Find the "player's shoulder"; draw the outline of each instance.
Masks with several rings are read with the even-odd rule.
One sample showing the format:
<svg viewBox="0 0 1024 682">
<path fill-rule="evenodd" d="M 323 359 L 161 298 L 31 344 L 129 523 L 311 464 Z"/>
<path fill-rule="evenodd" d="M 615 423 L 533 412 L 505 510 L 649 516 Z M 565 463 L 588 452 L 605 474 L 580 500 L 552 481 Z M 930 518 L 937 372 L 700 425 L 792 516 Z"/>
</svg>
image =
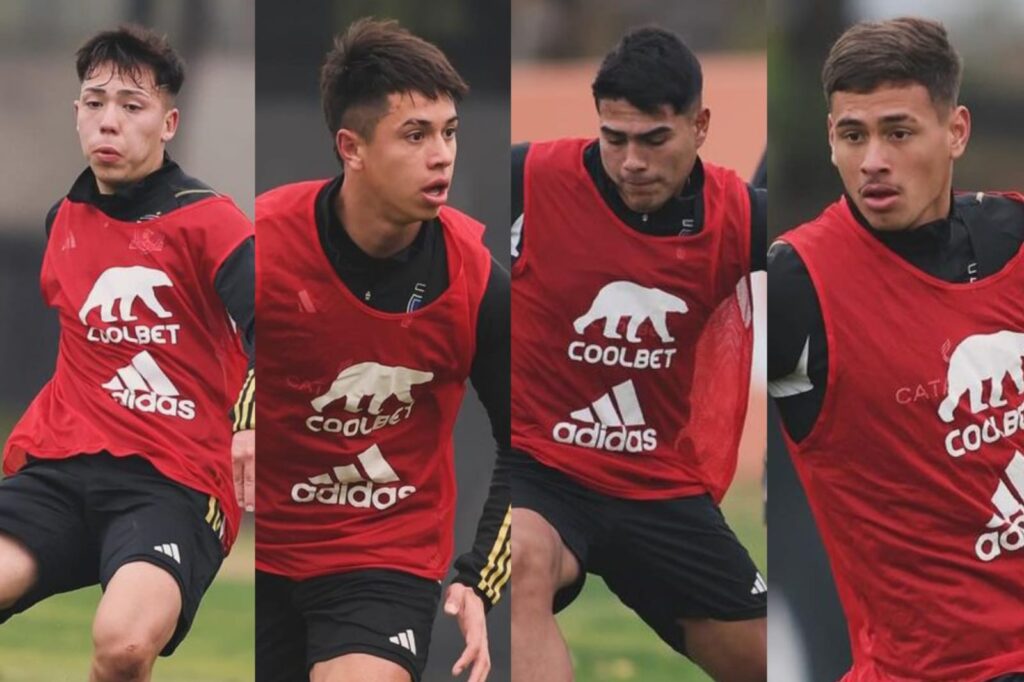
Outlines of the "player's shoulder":
<svg viewBox="0 0 1024 682">
<path fill-rule="evenodd" d="M 1005 223 L 1018 226 L 1024 231 L 1024 195 L 1013 192 L 961 192 L 954 195 L 955 211 L 966 219 L 990 222 Z"/>
<path fill-rule="evenodd" d="M 307 201 L 312 202 L 318 193 L 330 179 L 315 179 L 284 184 L 266 191 L 258 195 L 255 199 L 257 222 L 290 213 L 296 209 L 297 204 L 303 204 Z"/>
</svg>

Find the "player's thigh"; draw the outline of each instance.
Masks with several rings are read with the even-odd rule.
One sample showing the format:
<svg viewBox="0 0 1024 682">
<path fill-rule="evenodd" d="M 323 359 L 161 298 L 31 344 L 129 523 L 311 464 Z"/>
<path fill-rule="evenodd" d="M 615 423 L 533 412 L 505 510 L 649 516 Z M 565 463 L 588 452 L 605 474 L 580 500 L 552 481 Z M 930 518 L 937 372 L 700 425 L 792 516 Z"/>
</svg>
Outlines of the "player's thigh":
<svg viewBox="0 0 1024 682">
<path fill-rule="evenodd" d="M 81 481 L 74 471 L 76 463 L 62 460 L 58 462 L 35 462 L 14 475 L 0 481 L 0 567 L 0 622 L 51 595 L 76 589 L 97 582 L 96 559 L 96 545 L 84 521 L 80 498 Z"/>
<path fill-rule="evenodd" d="M 411 682 L 412 678 L 408 670 L 393 661 L 373 655 L 361 653 L 353 653 L 344 655 L 325 661 L 317 663 L 313 666 L 309 676 L 310 682 L 352 682 L 356 680 L 363 682 Z"/>
<path fill-rule="evenodd" d="M 679 626 L 683 627 L 688 656 L 718 682 L 761 682 L 767 678 L 767 622 L 765 617 L 751 619 L 734 621 L 693 618 L 682 619 Z"/>
<path fill-rule="evenodd" d="M 295 582 L 286 578 L 257 571 L 255 580 L 256 616 L 255 632 L 256 660 L 256 682 L 291 682 L 304 679 L 308 668 L 306 656 L 306 625 L 301 615 L 292 604 L 291 595 Z"/>
<path fill-rule="evenodd" d="M 224 551 L 218 534 L 213 527 L 220 514 L 218 506 L 208 496 L 170 481 L 136 458 L 111 463 L 112 470 L 106 480 L 110 488 L 104 490 L 95 515 L 100 526 L 100 579 L 105 588 L 126 564 L 142 562 L 163 570 L 178 586 L 179 602 L 177 622 L 161 653 L 169 656 L 187 635 L 205 593 L 211 584 L 224 558 Z"/>
<path fill-rule="evenodd" d="M 8 609 L 24 596 L 36 581 L 37 569 L 37 564 L 34 556 L 23 542 L 0 531 L 0 564 L 3 568 L 0 572 L 0 609 Z"/>
<path fill-rule="evenodd" d="M 136 651 L 153 658 L 167 645 L 176 629 L 182 606 L 182 595 L 177 579 L 162 567 L 146 561 L 136 561 L 121 565 L 107 584 L 97 609 L 93 624 L 93 640 L 97 652 Z"/>
<path fill-rule="evenodd" d="M 514 530 L 512 537 L 513 584 L 525 587 L 529 585 L 541 585 L 549 588 L 552 593 L 573 583 L 579 579 L 581 570 L 579 562 L 564 542 L 558 530 L 539 512 L 526 508 L 512 508 L 512 526 Z"/>
<path fill-rule="evenodd" d="M 684 619 L 734 621 L 746 621 L 766 617 L 767 588 L 749 554 L 728 526 L 719 509 L 708 496 L 642 502 L 621 500 L 613 509 L 620 522 L 606 544 L 595 554 L 593 570 L 603 576 L 611 589 L 671 646 L 681 653 L 688 654 L 688 644 L 681 623 Z"/>
<path fill-rule="evenodd" d="M 377 569 L 370 569 L 319 577 L 298 582 L 293 593 L 293 603 L 305 620 L 307 637 L 307 663 L 311 668 L 353 654 L 362 654 L 394 664 L 405 670 L 413 682 L 419 681 L 426 666 L 432 629 L 440 599 L 441 587 L 439 582 L 396 571 Z"/>
</svg>

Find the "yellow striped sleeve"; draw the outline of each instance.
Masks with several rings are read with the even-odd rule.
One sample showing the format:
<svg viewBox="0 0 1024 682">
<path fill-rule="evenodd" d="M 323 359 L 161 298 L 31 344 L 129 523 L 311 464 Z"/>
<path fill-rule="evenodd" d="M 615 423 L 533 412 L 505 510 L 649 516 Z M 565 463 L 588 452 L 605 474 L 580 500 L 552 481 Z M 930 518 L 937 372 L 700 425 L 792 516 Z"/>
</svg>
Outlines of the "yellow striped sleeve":
<svg viewBox="0 0 1024 682">
<path fill-rule="evenodd" d="M 509 506 L 506 511 L 500 530 L 488 556 L 486 564 L 481 572 L 481 578 L 477 586 L 478 590 L 486 595 L 493 605 L 500 601 L 503 586 L 507 583 L 511 575 L 511 510 Z"/>
<path fill-rule="evenodd" d="M 254 399 L 255 391 L 255 376 L 252 368 L 248 372 L 237 401 L 234 406 L 232 411 L 233 427 L 233 432 L 236 432 L 255 428 L 255 403 Z"/>
</svg>

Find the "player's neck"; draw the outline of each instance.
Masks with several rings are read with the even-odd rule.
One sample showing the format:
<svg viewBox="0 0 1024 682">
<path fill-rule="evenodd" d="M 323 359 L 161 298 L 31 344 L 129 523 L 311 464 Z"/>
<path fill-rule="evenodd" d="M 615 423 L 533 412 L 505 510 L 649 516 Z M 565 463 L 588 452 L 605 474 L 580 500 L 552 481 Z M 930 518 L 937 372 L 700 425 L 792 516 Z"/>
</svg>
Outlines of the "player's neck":
<svg viewBox="0 0 1024 682">
<path fill-rule="evenodd" d="M 359 249 L 371 257 L 382 259 L 390 257 L 411 245 L 422 227 L 422 222 L 401 224 L 387 218 L 378 202 L 368 199 L 369 195 L 356 189 L 350 179 L 346 178 L 335 200 L 333 208 L 344 230 Z"/>
</svg>

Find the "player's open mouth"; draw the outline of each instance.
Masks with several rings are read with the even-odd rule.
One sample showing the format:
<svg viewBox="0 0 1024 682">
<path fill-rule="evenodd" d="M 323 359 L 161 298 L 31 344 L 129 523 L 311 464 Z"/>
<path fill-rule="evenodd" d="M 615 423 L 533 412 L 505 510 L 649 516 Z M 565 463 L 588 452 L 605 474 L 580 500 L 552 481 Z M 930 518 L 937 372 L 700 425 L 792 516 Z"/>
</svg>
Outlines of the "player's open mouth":
<svg viewBox="0 0 1024 682">
<path fill-rule="evenodd" d="M 885 211 L 891 209 L 899 199 L 899 190 L 892 186 L 880 183 L 872 183 L 863 186 L 859 192 L 866 206 L 873 211 Z"/>
<path fill-rule="evenodd" d="M 436 205 L 443 205 L 447 200 L 448 189 L 450 185 L 450 181 L 446 180 L 438 180 L 426 186 L 421 190 L 428 203 Z"/>
</svg>

